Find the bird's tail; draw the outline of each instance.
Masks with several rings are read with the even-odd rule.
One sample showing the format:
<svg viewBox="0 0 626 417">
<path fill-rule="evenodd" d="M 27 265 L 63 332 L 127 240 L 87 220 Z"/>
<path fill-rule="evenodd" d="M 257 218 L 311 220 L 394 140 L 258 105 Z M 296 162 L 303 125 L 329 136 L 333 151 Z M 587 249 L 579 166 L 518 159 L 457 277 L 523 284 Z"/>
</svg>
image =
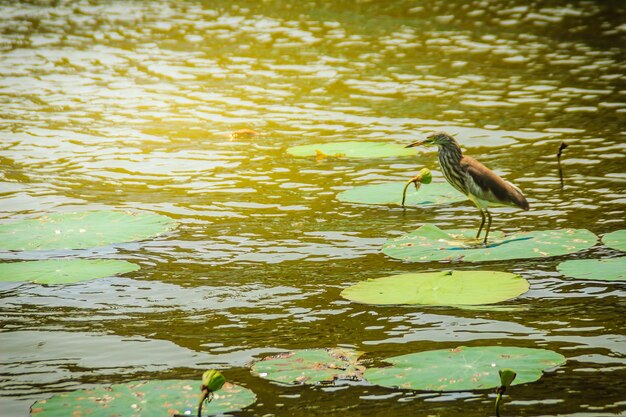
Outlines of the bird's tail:
<svg viewBox="0 0 626 417">
<path fill-rule="evenodd" d="M 529 210 L 530 207 L 528 202 L 521 190 L 516 186 L 510 182 L 506 181 L 508 185 L 509 185 L 517 192 L 512 194 L 511 193 L 511 198 L 513 203 L 514 203 L 519 207 L 526 211 Z"/>
</svg>

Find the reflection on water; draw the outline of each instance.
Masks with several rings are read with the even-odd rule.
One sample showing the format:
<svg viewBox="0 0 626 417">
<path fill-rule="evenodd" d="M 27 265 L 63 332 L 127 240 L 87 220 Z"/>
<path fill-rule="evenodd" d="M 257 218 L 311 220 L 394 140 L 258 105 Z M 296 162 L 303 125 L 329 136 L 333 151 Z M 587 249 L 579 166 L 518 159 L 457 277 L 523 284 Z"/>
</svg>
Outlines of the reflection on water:
<svg viewBox="0 0 626 417">
<path fill-rule="evenodd" d="M 294 158 L 284 152 L 290 146 L 348 140 L 407 143 L 434 129 L 451 131 L 468 152 L 521 187 L 529 198 L 531 212 L 499 211 L 493 227 L 505 232 L 561 227 L 585 227 L 599 235 L 624 227 L 626 100 L 624 85 L 625 8 L 622 2 L 425 1 L 421 2 L 201 2 L 160 0 L 149 2 L 60 1 L 4 2 L 0 5 L 0 221 L 8 222 L 45 213 L 91 209 L 135 209 L 167 214 L 181 222 L 178 231 L 153 241 L 82 251 L 0 254 L 4 259 L 36 259 L 57 256 L 90 256 L 129 259 L 143 268 L 132 275 L 58 288 L 6 285 L 0 288 L 2 318 L 0 408 L 13 416 L 27 416 L 29 404 L 52 393 L 102 382 L 124 382 L 136 377 L 189 379 L 208 366 L 227 368 L 227 376 L 250 387 L 265 399 L 241 415 L 406 415 L 476 416 L 492 407 L 488 393 L 429 394 L 391 391 L 362 384 L 338 389 L 286 389 L 250 376 L 243 366 L 255 355 L 290 348 L 353 346 L 374 360 L 432 348 L 493 344 L 546 347 L 565 354 L 569 364 L 534 384 L 517 387 L 507 408 L 512 415 L 602 415 L 626 411 L 623 390 L 614 383 L 626 370 L 622 284 L 565 280 L 554 271 L 558 260 L 489 263 L 488 268 L 519 272 L 533 284 L 530 292 L 502 309 L 399 308 L 356 305 L 339 299 L 340 289 L 360 280 L 394 273 L 441 268 L 438 263 L 413 265 L 389 259 L 378 253 L 383 240 L 429 221 L 444 227 L 474 227 L 478 215 L 470 202 L 418 210 L 339 204 L 334 195 L 352 186 L 407 179 L 426 165 L 439 175 L 435 154 L 372 160 Z M 560 189 L 555 155 L 562 140 L 570 145 L 564 154 L 565 189 Z M 617 252 L 598 247 L 568 258 L 618 256 Z M 239 129 L 254 129 L 259 135 L 228 135 Z"/>
</svg>

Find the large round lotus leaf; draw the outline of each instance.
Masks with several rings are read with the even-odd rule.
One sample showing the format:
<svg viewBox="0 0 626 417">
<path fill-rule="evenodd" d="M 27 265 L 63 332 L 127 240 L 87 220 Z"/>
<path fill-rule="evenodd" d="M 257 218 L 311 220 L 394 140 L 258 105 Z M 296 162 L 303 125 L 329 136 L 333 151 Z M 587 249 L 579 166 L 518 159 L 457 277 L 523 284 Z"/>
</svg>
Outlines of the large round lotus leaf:
<svg viewBox="0 0 626 417">
<path fill-rule="evenodd" d="M 385 360 L 394 366 L 383 368 L 368 368 L 365 372 L 365 379 L 374 384 L 389 387 L 428 391 L 459 391 L 495 388 L 500 385 L 499 369 L 509 368 L 518 373 L 513 385 L 536 381 L 541 377 L 542 371 L 565 363 L 564 356 L 550 350 L 514 347 L 490 346 L 488 347 L 465 347 L 428 351 L 394 357 Z"/>
<path fill-rule="evenodd" d="M 115 211 L 90 211 L 86 212 L 53 214 L 35 219 L 31 219 L 9 224 L 0 225 L 0 249 L 11 250 L 42 250 L 65 249 L 80 249 L 104 246 L 111 244 L 142 240 L 156 236 L 173 228 L 176 224 L 171 218 L 161 215 L 145 213 L 134 213 Z"/>
<path fill-rule="evenodd" d="M 338 379 L 361 380 L 364 369 L 358 360 L 361 352 L 346 349 L 336 348 L 334 349 L 308 349 L 285 353 L 265 358 L 255 363 L 252 367 L 252 373 L 258 376 L 275 381 L 290 384 L 306 384 L 331 383 Z"/>
<path fill-rule="evenodd" d="M 597 240 L 597 236 L 585 229 L 563 229 L 543 231 L 521 232 L 504 236 L 496 233 L 490 234 L 486 247 L 482 245 L 482 240 L 475 239 L 476 230 L 442 230 L 433 225 L 427 224 L 412 232 L 396 238 L 390 239 L 383 245 L 382 252 L 393 258 L 418 262 L 422 261 L 459 260 L 473 262 L 557 256 L 575 252 L 593 246 Z"/>
<path fill-rule="evenodd" d="M 115 416 L 136 417 L 172 416 L 176 414 L 195 416 L 200 395 L 200 381 L 186 380 L 166 380 L 164 381 L 133 382 L 86 390 L 82 390 L 53 395 L 50 399 L 37 401 L 31 408 L 31 416 L 44 417 L 65 417 L 69 416 L 78 417 L 111 417 Z M 221 390 L 213 394 L 213 400 L 203 406 L 203 415 L 221 414 L 240 410 L 256 402 L 256 396 L 252 391 L 237 385 L 226 383 Z"/>
<path fill-rule="evenodd" d="M 489 271 L 447 271 L 443 272 L 419 273 L 410 273 L 363 281 L 345 289 L 341 293 L 342 297 L 352 301 L 368 304 L 390 305 L 407 304 L 414 304 L 443 306 L 491 304 L 514 298 L 529 290 L 529 282 L 517 275 L 505 272 Z"/>
<path fill-rule="evenodd" d="M 389 183 L 375 184 L 356 187 L 342 192 L 336 196 L 339 201 L 352 203 L 382 205 L 401 205 L 403 190 L 406 183 L 400 182 L 393 182 Z M 467 200 L 467 197 L 460 193 L 446 182 L 439 182 L 426 185 L 422 185 L 417 191 L 413 185 L 410 185 L 407 191 L 405 205 L 408 206 L 425 206 L 443 204 L 447 204 Z"/>
<path fill-rule="evenodd" d="M 40 284 L 64 284 L 75 283 L 135 271 L 141 268 L 137 265 L 129 262 L 119 260 L 63 259 L 55 259 L 51 260 L 29 261 L 6 263 L 0 263 L 0 282 L 32 282 Z"/>
<path fill-rule="evenodd" d="M 602 238 L 602 242 L 608 247 L 622 251 L 626 252 L 626 229 L 618 230 L 607 234 Z"/>
<path fill-rule="evenodd" d="M 344 142 L 326 143 L 289 147 L 286 152 L 294 156 L 302 157 L 315 156 L 319 158 L 330 157 L 365 158 L 379 158 L 415 155 L 416 151 L 413 149 L 406 148 L 402 145 L 391 143 L 369 142 L 348 141 Z"/>
<path fill-rule="evenodd" d="M 621 281 L 626 280 L 626 257 L 618 257 L 620 258 L 605 259 L 571 260 L 560 263 L 557 267 L 558 271 L 565 276 L 573 278 L 591 280 L 616 281 Z"/>
</svg>

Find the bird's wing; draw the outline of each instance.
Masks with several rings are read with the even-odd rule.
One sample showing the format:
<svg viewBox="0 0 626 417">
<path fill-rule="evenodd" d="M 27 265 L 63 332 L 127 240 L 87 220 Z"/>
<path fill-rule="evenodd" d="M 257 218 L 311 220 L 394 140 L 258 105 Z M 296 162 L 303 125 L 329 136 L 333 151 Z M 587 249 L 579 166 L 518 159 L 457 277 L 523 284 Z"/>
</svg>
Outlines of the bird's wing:
<svg viewBox="0 0 626 417">
<path fill-rule="evenodd" d="M 463 169 L 466 173 L 466 184 L 468 191 L 479 199 L 502 205 L 516 206 L 528 211 L 529 206 L 522 192 L 516 187 L 505 181 L 491 170 L 476 160 L 464 155 L 460 162 Z"/>
</svg>

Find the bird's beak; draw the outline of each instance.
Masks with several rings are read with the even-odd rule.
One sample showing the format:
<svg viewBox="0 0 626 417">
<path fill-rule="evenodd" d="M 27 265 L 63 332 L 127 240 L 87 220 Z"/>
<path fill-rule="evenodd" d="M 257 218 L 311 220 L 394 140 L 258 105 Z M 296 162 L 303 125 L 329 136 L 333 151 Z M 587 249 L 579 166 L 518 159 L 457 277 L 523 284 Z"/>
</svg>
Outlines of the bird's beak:
<svg viewBox="0 0 626 417">
<path fill-rule="evenodd" d="M 428 140 L 423 140 L 415 142 L 412 143 L 404 147 L 406 148 L 410 148 L 414 147 L 419 146 L 430 143 L 431 142 L 427 139 Z"/>
</svg>

